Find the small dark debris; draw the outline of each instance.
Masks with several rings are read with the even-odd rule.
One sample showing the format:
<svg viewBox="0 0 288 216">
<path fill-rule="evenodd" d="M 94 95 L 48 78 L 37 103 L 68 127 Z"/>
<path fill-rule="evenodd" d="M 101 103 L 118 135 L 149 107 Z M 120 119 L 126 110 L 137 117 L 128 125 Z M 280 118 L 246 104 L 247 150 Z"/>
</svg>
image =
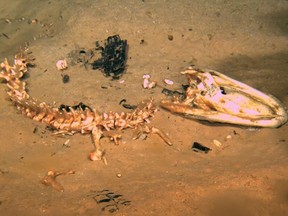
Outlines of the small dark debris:
<svg viewBox="0 0 288 216">
<path fill-rule="evenodd" d="M 119 103 L 120 106 L 122 103 L 126 103 L 126 99 L 122 99 Z"/>
<path fill-rule="evenodd" d="M 224 88 L 225 87 L 220 87 L 221 92 L 224 96 L 225 95 L 227 94 Z"/>
<path fill-rule="evenodd" d="M 32 132 L 35 134 L 38 130 L 38 128 L 39 127 L 35 126 Z"/>
<path fill-rule="evenodd" d="M 1 200 L 0 202 L 0 206 L 1 205 L 8 200 Z"/>
<path fill-rule="evenodd" d="M 142 45 L 146 43 L 144 39 L 141 39 L 140 44 Z"/>
<path fill-rule="evenodd" d="M 193 31 L 193 29 L 191 28 L 189 28 L 188 31 Z"/>
<path fill-rule="evenodd" d="M 51 126 L 46 126 L 45 129 L 51 131 L 55 131 L 55 128 Z M 47 133 L 46 132 L 45 130 L 40 132 L 43 134 Z M 41 138 L 43 138 L 42 136 Z"/>
<path fill-rule="evenodd" d="M 180 96 L 184 96 L 184 93 L 178 91 L 172 90 L 166 89 L 168 88 L 163 88 L 162 93 L 166 95 L 167 96 L 176 96 L 174 95 Z"/>
<path fill-rule="evenodd" d="M 132 110 L 137 108 L 137 106 L 135 105 L 123 104 L 122 106 L 127 109 L 132 109 Z"/>
<path fill-rule="evenodd" d="M 208 39 L 209 41 L 212 40 L 213 36 L 212 34 L 207 34 Z"/>
<path fill-rule="evenodd" d="M 62 79 L 63 83 L 68 83 L 70 79 L 69 75 L 65 74 L 62 74 Z"/>
<path fill-rule="evenodd" d="M 74 50 L 70 51 L 67 55 L 68 58 L 70 58 L 70 64 L 73 65 L 80 64 L 80 66 L 84 66 L 85 70 L 89 70 L 87 69 L 91 66 L 92 62 L 98 58 L 96 57 L 95 56 L 96 48 L 90 49 L 79 48 L 79 49 Z"/>
<path fill-rule="evenodd" d="M 3 174 L 8 174 L 9 172 L 10 171 L 4 170 L 3 171 L 0 167 L 0 173 Z"/>
<path fill-rule="evenodd" d="M 216 17 L 220 17 L 221 13 L 218 11 L 215 13 Z"/>
<path fill-rule="evenodd" d="M 193 151 L 198 152 L 203 152 L 207 154 L 210 150 L 213 150 L 197 142 L 194 142 L 192 148 Z"/>
<path fill-rule="evenodd" d="M 183 90 L 186 91 L 190 86 L 191 85 L 182 85 Z"/>
<path fill-rule="evenodd" d="M 104 46 L 100 46 L 98 40 L 96 43 L 96 50 L 100 50 L 101 54 L 101 58 L 93 62 L 92 65 L 93 69 L 99 69 L 103 71 L 105 76 L 112 76 L 113 79 L 117 79 L 121 76 L 125 69 L 126 65 L 126 60 L 127 56 L 128 48 L 127 40 L 121 40 L 120 36 L 119 35 L 115 35 L 113 36 L 109 36 L 105 41 Z"/>
<path fill-rule="evenodd" d="M 128 109 L 135 109 L 138 107 L 136 105 L 132 105 L 125 103 L 127 102 L 126 99 L 122 99 L 119 103 L 121 105 L 125 108 Z"/>
<path fill-rule="evenodd" d="M 72 106 L 61 104 L 58 109 L 61 111 L 62 110 L 67 110 L 65 111 L 70 112 L 70 109 L 76 110 L 80 110 L 84 111 L 86 109 L 90 109 L 88 110 L 92 111 L 92 108 L 88 106 L 81 102 L 77 105 L 73 106 Z"/>
<path fill-rule="evenodd" d="M 168 40 L 172 41 L 174 37 L 172 36 L 174 35 L 168 35 Z"/>
<path fill-rule="evenodd" d="M 80 55 L 84 54 L 82 55 L 86 55 L 86 51 L 83 49 L 84 50 L 80 50 L 79 53 Z"/>
<path fill-rule="evenodd" d="M 3 33 L 1 34 L 8 39 L 10 39 L 10 38 L 7 34 Z"/>
<path fill-rule="evenodd" d="M 116 194 L 113 192 L 108 191 L 110 190 L 105 189 L 104 190 L 98 191 L 92 191 L 90 192 L 92 193 L 87 196 L 92 196 L 94 200 L 95 200 L 97 204 L 101 204 L 101 205 L 105 204 L 101 209 L 102 211 L 106 211 L 107 210 L 111 213 L 113 213 L 119 210 L 120 205 L 122 205 L 127 206 L 131 204 L 131 201 L 126 200 L 123 198 L 121 197 L 124 196 L 120 194 Z"/>
</svg>

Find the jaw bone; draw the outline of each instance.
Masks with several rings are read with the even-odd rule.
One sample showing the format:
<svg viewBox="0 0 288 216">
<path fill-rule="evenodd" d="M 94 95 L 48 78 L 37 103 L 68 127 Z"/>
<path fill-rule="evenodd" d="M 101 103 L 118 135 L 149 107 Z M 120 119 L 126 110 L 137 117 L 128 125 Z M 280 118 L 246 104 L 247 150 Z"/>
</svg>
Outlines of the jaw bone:
<svg viewBox="0 0 288 216">
<path fill-rule="evenodd" d="M 279 127 L 287 122 L 287 113 L 284 107 L 279 100 L 272 96 L 264 93 L 243 83 L 233 79 L 219 72 L 211 70 L 202 70 L 189 68 L 185 71 L 180 73 L 187 75 L 189 85 L 186 91 L 186 98 L 181 101 L 162 100 L 160 103 L 161 107 L 175 113 L 183 115 L 188 118 L 203 120 L 213 122 L 227 123 L 248 126 L 263 127 Z"/>
</svg>

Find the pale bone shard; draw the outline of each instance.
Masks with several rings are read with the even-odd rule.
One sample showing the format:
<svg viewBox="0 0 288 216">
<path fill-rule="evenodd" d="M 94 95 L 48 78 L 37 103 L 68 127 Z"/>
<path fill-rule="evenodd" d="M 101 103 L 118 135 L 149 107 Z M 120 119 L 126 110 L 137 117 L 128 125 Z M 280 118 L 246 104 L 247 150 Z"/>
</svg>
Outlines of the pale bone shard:
<svg viewBox="0 0 288 216">
<path fill-rule="evenodd" d="M 42 178 L 41 182 L 45 185 L 47 186 L 51 186 L 56 190 L 60 192 L 64 192 L 64 188 L 57 180 L 56 182 L 56 177 L 60 176 L 61 175 L 75 174 L 75 171 L 70 170 L 64 171 L 55 171 L 49 170 L 46 175 Z"/>
<path fill-rule="evenodd" d="M 68 68 L 68 64 L 66 59 L 62 60 L 58 60 L 56 63 L 56 68 L 61 71 L 62 70 L 64 70 Z"/>
<path fill-rule="evenodd" d="M 166 83 L 168 85 L 173 85 L 175 83 L 173 81 L 168 79 L 164 79 L 164 83 Z"/>
<path fill-rule="evenodd" d="M 147 74 L 146 74 L 144 75 L 143 76 L 143 83 L 142 85 L 144 89 L 148 89 L 155 88 L 157 84 L 157 82 L 155 81 L 150 81 L 151 76 Z"/>
<path fill-rule="evenodd" d="M 212 122 L 228 123 L 246 126 L 263 127 L 269 127 L 274 128 L 279 127 L 287 122 L 287 113 L 280 101 L 273 96 L 265 94 L 262 92 L 243 83 L 233 79 L 219 72 L 211 70 L 202 70 L 190 68 L 182 73 L 187 76 L 189 82 L 189 86 L 186 91 L 186 98 L 182 101 L 177 100 L 173 101 L 169 100 L 162 100 L 160 106 L 172 112 L 183 115 L 188 118 L 202 120 L 206 120 Z"/>
<path fill-rule="evenodd" d="M 14 66 L 10 66 L 6 58 L 1 65 L 0 77 L 6 80 L 9 89 L 7 93 L 10 97 L 11 100 L 24 115 L 35 120 L 46 124 L 54 129 L 58 130 L 57 134 L 69 134 L 80 133 L 84 134 L 88 133 L 92 134 L 95 150 L 90 155 L 90 160 L 103 160 L 106 165 L 107 161 L 104 155 L 106 151 L 101 147 L 100 140 L 103 136 L 108 136 L 113 140 L 115 144 L 119 144 L 119 140 L 121 137 L 120 131 L 127 128 L 132 128 L 134 129 L 142 127 L 149 123 L 154 114 L 158 110 L 152 99 L 141 102 L 133 112 L 127 113 L 108 112 L 108 114 L 104 113 L 103 114 L 99 113 L 94 109 L 91 111 L 87 109 L 81 110 L 71 108 L 69 112 L 57 108 L 49 105 L 44 102 L 40 103 L 35 99 L 29 96 L 26 90 L 26 84 L 21 81 L 22 76 L 28 71 L 27 66 L 31 62 L 28 62 L 26 57 L 22 55 L 15 56 Z M 151 133 L 157 133 L 166 143 L 168 138 L 165 137 L 162 132 L 156 130 L 151 130 Z"/>
<path fill-rule="evenodd" d="M 146 139 L 146 134 L 150 133 L 152 134 L 156 134 L 164 140 L 167 145 L 171 146 L 173 145 L 172 141 L 171 141 L 169 136 L 159 129 L 154 127 L 150 127 L 146 125 L 146 126 L 139 128 L 136 129 L 133 135 L 133 138 L 134 140 L 139 139 L 145 135 L 143 139 Z"/>
</svg>

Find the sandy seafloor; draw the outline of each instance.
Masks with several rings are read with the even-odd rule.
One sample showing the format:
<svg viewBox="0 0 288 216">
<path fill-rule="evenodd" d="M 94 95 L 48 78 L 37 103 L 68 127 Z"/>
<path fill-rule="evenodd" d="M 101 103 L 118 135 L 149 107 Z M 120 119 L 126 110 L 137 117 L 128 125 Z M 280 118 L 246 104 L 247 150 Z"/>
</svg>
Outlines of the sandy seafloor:
<svg viewBox="0 0 288 216">
<path fill-rule="evenodd" d="M 171 89 L 179 90 L 187 81 L 180 73 L 184 68 L 192 64 L 202 68 L 214 69 L 267 93 L 272 94 L 288 106 L 288 0 L 256 0 L 230 1 L 224 0 L 192 1 L 186 0 L 172 1 L 132 0 L 118 1 L 68 0 L 58 1 L 16 0 L 12 1 L 2 0 L 0 4 L 0 59 L 11 58 L 29 40 L 29 47 L 36 59 L 37 67 L 31 70 L 26 80 L 30 95 L 48 103 L 76 104 L 82 102 L 102 112 L 115 111 L 127 111 L 118 104 L 122 98 L 135 105 L 142 100 L 152 97 L 157 101 L 166 97 L 160 92 L 165 85 L 162 80 L 166 78 L 175 81 Z M 145 140 L 132 140 L 133 130 L 123 130 L 122 145 L 116 146 L 106 138 L 101 140 L 107 154 L 108 167 L 101 162 L 90 162 L 86 156 L 93 150 L 90 136 L 77 134 L 71 137 L 56 137 L 43 125 L 21 115 L 11 103 L 6 93 L 6 86 L 3 82 L 0 87 L 0 135 L 0 215 L 167 215 L 190 215 L 249 216 L 288 215 L 288 135 L 287 124 L 277 129 L 258 129 L 199 122 L 171 114 L 161 109 L 150 124 L 169 134 L 174 143 L 172 147 L 165 145 L 159 137 L 152 135 Z M 84 68 L 80 65 L 72 65 L 64 72 L 70 76 L 70 83 L 63 84 L 61 74 L 55 67 L 55 61 L 65 58 L 70 51 L 80 48 L 93 48 L 96 41 L 102 40 L 117 33 L 129 43 L 127 69 L 122 78 L 125 82 L 112 81 L 99 71 Z M 113 213 L 102 209 L 107 203 L 95 203 L 96 192 L 105 189 L 120 195 L 126 200 L 131 201 L 130 206 L 118 205 L 119 209 Z M 66 188 L 63 194 L 39 183 L 48 170 L 69 170 L 75 170 L 75 175 L 60 176 L 56 179 Z M 161 86 L 150 90 L 142 89 L 142 74 L 150 74 Z M 199 142 L 213 149 L 207 155 L 191 151 L 192 142 Z M 215 138 L 223 145 L 219 148 L 213 144 Z M 38 24 L 28 24 L 30 19 L 38 19 Z M 62 146 L 70 138 L 69 147 Z M 173 40 L 168 40 L 168 35 L 173 35 Z M 225 139 L 230 134 L 231 139 Z"/>
</svg>

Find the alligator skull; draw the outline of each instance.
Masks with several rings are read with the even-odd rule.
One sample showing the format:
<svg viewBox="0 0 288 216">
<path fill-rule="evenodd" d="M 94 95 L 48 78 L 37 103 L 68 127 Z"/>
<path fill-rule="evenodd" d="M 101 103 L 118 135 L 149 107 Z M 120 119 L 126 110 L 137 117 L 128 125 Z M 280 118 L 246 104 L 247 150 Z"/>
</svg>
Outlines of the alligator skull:
<svg viewBox="0 0 288 216">
<path fill-rule="evenodd" d="M 184 100 L 175 97 L 173 101 L 169 100 L 163 100 L 159 103 L 162 107 L 174 113 L 181 114 L 188 118 L 202 120 L 206 120 L 212 122 L 217 122 L 234 124 L 247 126 L 264 127 L 279 127 L 287 122 L 287 114 L 282 104 L 275 97 L 263 93 L 245 84 L 231 78 L 216 71 L 210 70 L 201 70 L 192 68 L 188 68 L 187 70 L 181 73 L 186 75 L 190 85 L 187 87 Z"/>
</svg>

